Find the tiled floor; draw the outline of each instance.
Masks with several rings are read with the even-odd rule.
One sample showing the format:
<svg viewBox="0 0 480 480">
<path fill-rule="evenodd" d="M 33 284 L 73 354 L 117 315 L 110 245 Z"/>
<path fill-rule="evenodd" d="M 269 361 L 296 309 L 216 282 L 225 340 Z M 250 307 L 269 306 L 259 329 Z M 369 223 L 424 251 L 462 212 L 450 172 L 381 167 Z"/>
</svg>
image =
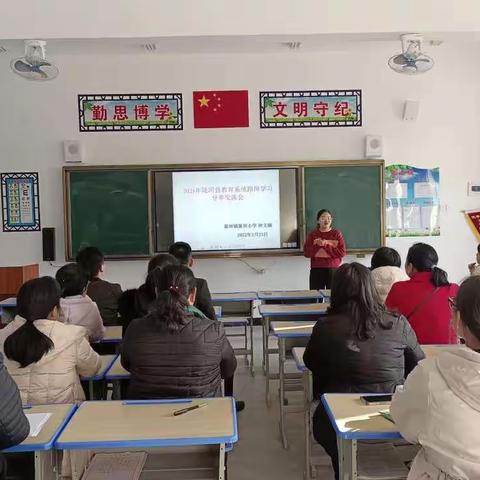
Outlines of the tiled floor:
<svg viewBox="0 0 480 480">
<path fill-rule="evenodd" d="M 228 459 L 228 472 L 229 480 L 299 480 L 303 478 L 304 466 L 304 446 L 303 413 L 292 413 L 287 415 L 287 429 L 289 444 L 289 450 L 283 449 L 280 438 L 278 421 L 279 417 L 278 390 L 278 382 L 272 382 L 272 400 L 271 407 L 267 408 L 265 400 L 265 379 L 261 366 L 261 342 L 260 331 L 256 326 L 255 337 L 255 352 L 256 374 L 252 378 L 242 358 L 238 357 L 238 367 L 235 379 L 235 397 L 246 402 L 246 409 L 239 414 L 239 440 Z M 333 480 L 333 472 L 330 467 L 323 467 L 317 470 L 317 479 Z M 289 403 L 302 404 L 302 393 L 289 393 Z M 278 362 L 274 361 L 273 369 L 277 370 Z M 273 354 L 270 359 L 275 360 Z"/>
</svg>

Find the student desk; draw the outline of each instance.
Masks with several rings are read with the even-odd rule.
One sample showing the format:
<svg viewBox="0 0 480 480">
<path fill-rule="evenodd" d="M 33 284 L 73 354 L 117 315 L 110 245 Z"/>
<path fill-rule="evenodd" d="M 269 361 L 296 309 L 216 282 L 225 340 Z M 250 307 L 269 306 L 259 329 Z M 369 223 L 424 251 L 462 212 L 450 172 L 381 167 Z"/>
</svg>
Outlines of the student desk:
<svg viewBox="0 0 480 480">
<path fill-rule="evenodd" d="M 4 300 L 0 302 L 0 316 L 3 324 L 5 324 L 13 320 L 14 316 L 15 318 L 17 304 L 15 296 Z"/>
<path fill-rule="evenodd" d="M 424 352 L 426 357 L 430 358 L 438 356 L 442 352 L 450 350 L 466 348 L 465 346 L 461 345 L 453 344 L 449 344 L 451 345 L 421 345 L 421 347 Z"/>
<path fill-rule="evenodd" d="M 104 336 L 104 338 L 95 343 L 121 343 L 122 339 L 122 326 L 116 326 L 109 326 L 105 327 L 106 331 Z"/>
<path fill-rule="evenodd" d="M 292 301 L 303 300 L 308 300 L 312 301 L 319 300 L 323 300 L 324 296 L 320 291 L 316 290 L 299 290 L 295 291 L 258 291 L 258 299 L 260 300 L 269 302 L 274 301 L 278 303 L 292 303 Z"/>
<path fill-rule="evenodd" d="M 368 406 L 363 403 L 360 394 L 326 394 L 320 397 L 337 436 L 339 460 L 339 477 L 343 480 L 357 480 L 357 440 L 389 440 L 402 438 L 395 425 L 380 415 L 378 411 L 388 409 L 387 405 L 376 405 Z"/>
<path fill-rule="evenodd" d="M 298 322 L 273 322 L 271 324 L 273 335 L 277 337 L 279 348 L 279 379 L 280 431 L 284 448 L 288 448 L 288 442 L 286 437 L 285 420 L 285 416 L 287 412 L 298 412 L 298 409 L 288 407 L 284 403 L 286 390 L 292 391 L 296 391 L 300 390 L 298 383 L 298 374 L 287 374 L 285 371 L 286 359 L 286 340 L 289 339 L 299 338 L 308 339 L 311 335 L 312 330 L 315 323 L 311 322 L 306 323 Z M 267 379 L 267 389 L 269 384 Z"/>
<path fill-rule="evenodd" d="M 70 419 L 78 406 L 70 404 L 54 404 L 52 405 L 42 405 L 29 407 L 24 409 L 25 414 L 42 413 L 50 413 L 52 414 L 41 430 L 38 436 L 34 437 L 29 437 L 19 445 L 10 448 L 3 451 L 5 453 L 14 453 L 33 452 L 35 463 L 35 480 L 52 480 L 57 478 L 59 466 L 56 453 L 53 448 L 56 439 L 66 424 Z"/>
<path fill-rule="evenodd" d="M 90 400 L 96 399 L 95 398 L 94 383 L 105 380 L 105 375 L 112 365 L 117 357 L 117 355 L 100 355 L 101 363 L 101 368 L 98 373 L 90 377 L 81 377 L 81 381 L 87 381 L 89 385 L 89 394 Z"/>
<path fill-rule="evenodd" d="M 294 347 L 292 350 L 293 357 L 298 371 L 302 373 L 304 400 L 304 427 L 305 449 L 305 463 L 304 478 L 307 480 L 311 480 L 313 474 L 313 470 L 315 466 L 312 461 L 312 437 L 313 433 L 312 426 L 311 407 L 313 399 L 312 378 L 311 372 L 305 365 L 303 358 L 305 347 Z"/>
<path fill-rule="evenodd" d="M 212 293 L 212 302 L 215 306 L 216 313 L 225 328 L 230 330 L 231 328 L 238 327 L 242 327 L 242 333 L 235 333 L 227 332 L 227 336 L 232 337 L 243 337 L 243 348 L 235 348 L 235 354 L 244 356 L 246 361 L 250 366 L 250 371 L 253 376 L 254 372 L 254 353 L 253 330 L 253 316 L 252 314 L 254 301 L 257 300 L 257 292 L 235 292 L 231 293 Z M 228 315 L 224 316 L 224 310 L 227 310 Z M 247 345 L 250 341 L 250 347 Z M 244 307 L 243 304 L 249 305 Z"/>
<path fill-rule="evenodd" d="M 316 321 L 317 317 L 325 314 L 329 304 L 327 303 L 310 303 L 312 304 L 289 305 L 260 305 L 260 313 L 262 316 L 263 361 L 264 370 L 266 377 L 266 387 L 267 385 L 266 398 L 267 404 L 269 404 L 269 380 L 280 378 L 277 375 L 270 374 L 270 368 L 269 355 L 278 353 L 278 349 L 269 348 L 270 322 L 272 319 L 289 317 L 292 321 L 304 321 L 309 320 Z"/>
<path fill-rule="evenodd" d="M 119 354 L 112 363 L 110 367 L 107 371 L 105 375 L 105 380 L 108 382 L 112 382 L 113 386 L 114 398 L 116 399 L 121 398 L 120 384 L 122 380 L 130 380 L 130 372 L 123 368 L 121 364 L 121 357 Z"/>
<path fill-rule="evenodd" d="M 157 462 L 151 455 L 147 462 L 145 471 L 155 471 L 155 478 L 163 478 L 162 472 L 172 478 L 172 471 L 184 473 L 185 477 L 191 478 L 198 466 L 192 464 L 196 452 L 208 454 L 209 464 L 201 463 L 202 478 L 213 478 L 225 480 L 225 459 L 226 445 L 236 442 L 238 437 L 234 398 L 208 398 L 210 399 L 137 401 L 125 402 L 120 401 L 104 402 L 83 402 L 55 443 L 56 449 L 83 449 L 99 451 L 122 451 L 147 450 L 158 455 Z M 173 411 L 198 403 L 207 403 L 206 407 L 175 417 Z M 180 458 L 184 464 L 179 465 Z M 207 470 L 212 473 L 207 476 Z"/>
</svg>

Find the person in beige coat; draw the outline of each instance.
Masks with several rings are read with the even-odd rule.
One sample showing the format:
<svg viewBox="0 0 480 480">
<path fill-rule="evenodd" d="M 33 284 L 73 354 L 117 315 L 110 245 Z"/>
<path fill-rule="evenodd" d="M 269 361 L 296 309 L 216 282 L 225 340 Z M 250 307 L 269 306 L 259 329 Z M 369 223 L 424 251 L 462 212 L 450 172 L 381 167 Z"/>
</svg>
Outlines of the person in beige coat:
<svg viewBox="0 0 480 480">
<path fill-rule="evenodd" d="M 17 297 L 18 316 L 0 332 L 0 349 L 6 358 L 5 364 L 10 374 L 18 385 L 23 404 L 71 403 L 85 399 L 79 376 L 92 376 L 101 368 L 100 357 L 92 349 L 86 337 L 86 331 L 82 326 L 66 325 L 58 321 L 59 317 L 60 287 L 52 277 L 43 277 L 28 281 L 21 288 Z"/>
<path fill-rule="evenodd" d="M 17 296 L 17 316 L 13 321 L 0 331 L 0 351 L 5 355 L 5 366 L 18 386 L 23 404 L 75 403 L 86 399 L 80 383 L 80 376 L 93 376 L 101 369 L 101 361 L 99 355 L 93 351 L 87 339 L 87 333 L 84 327 L 64 324 L 59 321 L 60 286 L 52 277 L 43 277 L 28 281 L 20 289 Z M 89 456 L 88 452 L 74 452 L 64 452 L 62 462 L 62 477 L 79 480 L 88 461 Z"/>
<path fill-rule="evenodd" d="M 401 258 L 399 254 L 395 249 L 387 247 L 379 247 L 374 253 L 371 260 L 371 269 L 374 282 L 382 304 L 384 303 L 393 284 L 400 281 L 404 281 L 409 279 L 406 273 L 401 267 Z"/>
<path fill-rule="evenodd" d="M 455 299 L 450 299 L 453 325 L 459 337 L 465 339 L 466 347 L 453 347 L 434 358 L 429 358 L 421 362 L 408 377 L 403 389 L 394 395 L 390 411 L 401 434 L 407 441 L 421 445 L 421 449 L 414 461 L 407 480 L 471 480 L 480 478 L 480 405 L 480 276 L 474 276 L 467 279 L 461 286 Z"/>
<path fill-rule="evenodd" d="M 63 323 L 83 326 L 87 330 L 89 341 L 93 342 L 101 340 L 104 336 L 106 330 L 97 305 L 90 298 L 86 293 L 88 282 L 88 277 L 80 266 L 75 263 L 70 263 L 60 268 L 56 274 L 56 279 L 60 285 L 62 292 L 62 297 L 60 301 L 60 318 Z"/>
</svg>

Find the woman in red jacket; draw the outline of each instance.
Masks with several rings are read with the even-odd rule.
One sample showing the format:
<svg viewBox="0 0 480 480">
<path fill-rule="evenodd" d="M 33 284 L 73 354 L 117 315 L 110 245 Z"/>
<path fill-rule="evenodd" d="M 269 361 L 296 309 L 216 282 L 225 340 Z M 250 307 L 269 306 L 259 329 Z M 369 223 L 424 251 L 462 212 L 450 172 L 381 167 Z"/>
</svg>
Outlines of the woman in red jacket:
<svg viewBox="0 0 480 480">
<path fill-rule="evenodd" d="M 304 256 L 311 259 L 310 281 L 310 290 L 330 289 L 334 271 L 339 267 L 346 253 L 344 240 L 340 231 L 332 228 L 332 216 L 329 210 L 323 209 L 318 212 L 317 217 L 318 227 L 308 234 L 304 246 Z"/>
<path fill-rule="evenodd" d="M 406 281 L 397 282 L 392 287 L 386 299 L 385 304 L 390 310 L 399 312 L 407 318 L 416 334 L 420 344 L 445 344 L 456 343 L 457 339 L 450 325 L 451 314 L 448 299 L 457 295 L 458 285 L 448 281 L 447 273 L 436 266 L 438 262 L 438 254 L 432 246 L 422 243 L 417 243 L 410 248 L 406 259 L 405 270 L 410 279 Z"/>
</svg>

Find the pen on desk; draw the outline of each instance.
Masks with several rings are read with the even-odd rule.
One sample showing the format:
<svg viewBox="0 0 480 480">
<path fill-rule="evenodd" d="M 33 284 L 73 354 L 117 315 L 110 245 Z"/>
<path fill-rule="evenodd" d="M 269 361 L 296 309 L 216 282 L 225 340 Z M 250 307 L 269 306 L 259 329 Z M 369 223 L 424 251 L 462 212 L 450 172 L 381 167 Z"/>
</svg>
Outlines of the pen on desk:
<svg viewBox="0 0 480 480">
<path fill-rule="evenodd" d="M 22 409 L 26 410 L 27 409 L 31 409 L 32 407 L 31 405 L 25 404 L 27 405 L 24 405 L 23 404 Z"/>
<path fill-rule="evenodd" d="M 178 416 L 200 408 L 208 406 L 207 405 L 207 403 L 202 403 L 200 404 L 194 405 L 189 407 L 174 411 L 173 414 L 174 416 Z"/>
</svg>

